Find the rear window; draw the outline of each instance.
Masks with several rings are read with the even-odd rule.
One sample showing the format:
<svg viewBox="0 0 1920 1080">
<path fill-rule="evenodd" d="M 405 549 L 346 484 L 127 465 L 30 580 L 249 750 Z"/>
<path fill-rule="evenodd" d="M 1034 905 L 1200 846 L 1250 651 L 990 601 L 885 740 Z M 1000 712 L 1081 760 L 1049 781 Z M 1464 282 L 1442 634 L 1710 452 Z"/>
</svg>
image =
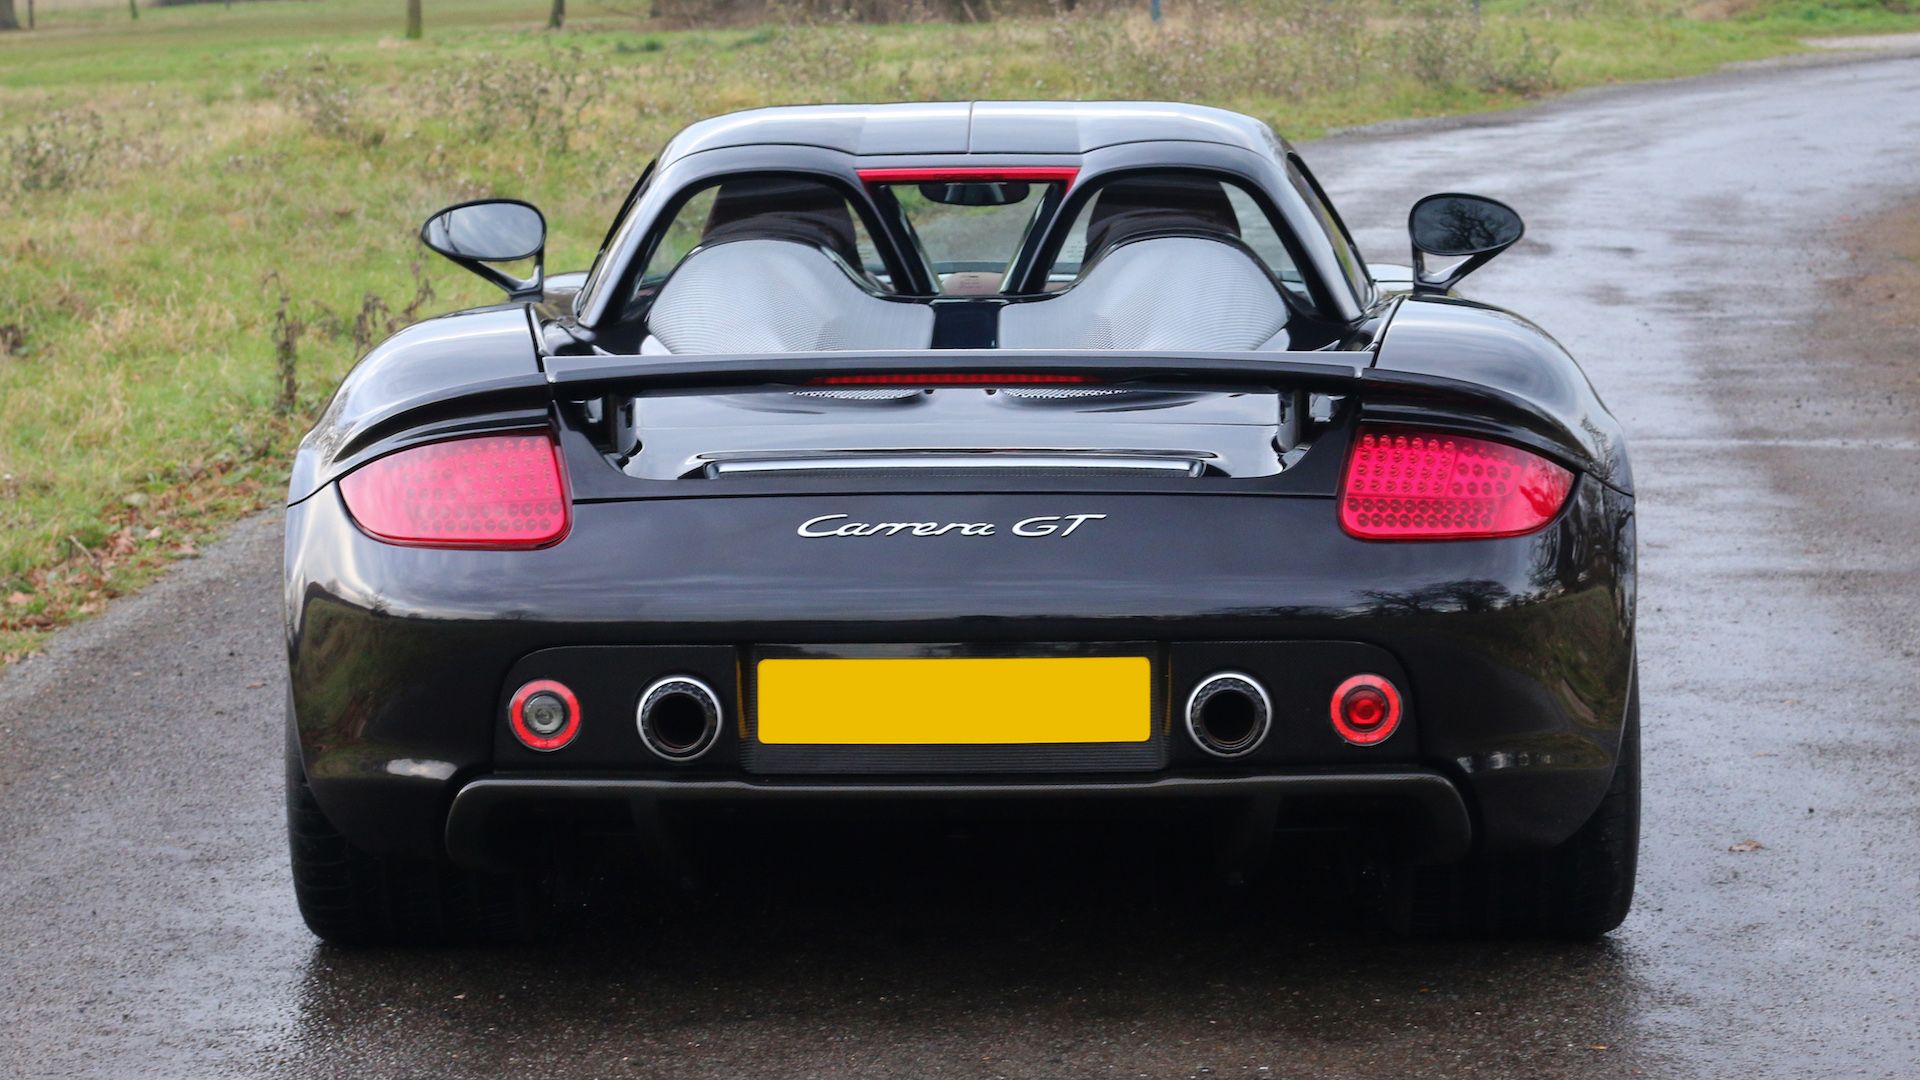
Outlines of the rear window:
<svg viewBox="0 0 1920 1080">
<path fill-rule="evenodd" d="M 1010 181 L 934 182 L 920 183 L 886 183 L 875 185 L 896 200 L 910 241 L 943 295 L 987 295 L 1001 293 L 1007 272 L 1022 249 L 1050 196 L 1056 195 L 1060 184 L 1048 182 Z"/>
<path fill-rule="evenodd" d="M 1262 262 L 1280 287 L 1309 309 L 1313 306 L 1311 296 L 1280 229 L 1254 197 L 1239 183 L 1210 174 L 1169 171 L 1122 175 L 1106 182 L 1082 208 L 1068 227 L 1047 278 L 1049 291 L 1064 288 L 1078 279 L 1083 269 L 1129 238 L 1148 233 L 1215 235 L 1243 244 Z M 1097 251 L 1088 251 L 1090 234 Z"/>
<path fill-rule="evenodd" d="M 721 179 L 693 191 L 660 232 L 625 307 L 630 318 L 642 308 L 685 258 L 700 246 L 732 240 L 761 239 L 786 240 L 816 246 L 841 262 L 854 277 L 876 291 L 892 291 L 891 282 L 866 225 L 856 207 L 835 186 L 812 178 L 772 174 L 751 174 Z"/>
</svg>

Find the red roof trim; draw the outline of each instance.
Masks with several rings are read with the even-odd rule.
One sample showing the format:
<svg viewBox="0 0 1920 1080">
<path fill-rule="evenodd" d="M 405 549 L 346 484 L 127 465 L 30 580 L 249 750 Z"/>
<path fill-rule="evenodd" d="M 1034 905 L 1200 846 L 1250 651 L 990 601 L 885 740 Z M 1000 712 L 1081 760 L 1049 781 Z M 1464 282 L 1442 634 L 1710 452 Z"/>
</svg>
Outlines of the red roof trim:
<svg viewBox="0 0 1920 1080">
<path fill-rule="evenodd" d="M 907 167 L 903 168 L 873 168 L 856 170 L 863 183 L 874 184 L 933 182 L 1008 181 L 1056 182 L 1071 186 L 1079 171 L 1077 167 Z"/>
</svg>

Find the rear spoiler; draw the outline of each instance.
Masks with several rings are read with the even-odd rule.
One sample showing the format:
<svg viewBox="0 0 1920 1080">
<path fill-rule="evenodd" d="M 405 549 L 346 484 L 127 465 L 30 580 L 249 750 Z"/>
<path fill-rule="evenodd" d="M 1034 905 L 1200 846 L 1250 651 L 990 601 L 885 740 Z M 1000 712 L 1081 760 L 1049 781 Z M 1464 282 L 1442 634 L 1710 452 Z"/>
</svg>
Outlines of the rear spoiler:
<svg viewBox="0 0 1920 1080">
<path fill-rule="evenodd" d="M 934 386 L 939 376 L 1029 379 L 1080 383 L 1227 390 L 1278 390 L 1364 396 L 1368 417 L 1470 428 L 1524 443 L 1576 468 L 1590 468 L 1590 456 L 1579 435 L 1541 403 L 1510 391 L 1453 378 L 1373 367 L 1373 352 L 1304 351 L 1256 353 L 1241 352 L 940 350 L 920 352 L 840 352 L 683 356 L 544 356 L 545 378 L 557 400 L 584 401 L 612 395 L 782 387 L 847 386 L 894 377 L 925 377 Z"/>
<path fill-rule="evenodd" d="M 1091 383 L 1149 383 L 1165 385 L 1328 387 L 1352 384 L 1372 361 L 1372 353 L 1298 352 L 1260 354 L 1093 351 L 1053 352 L 994 350 L 939 350 L 920 352 L 832 352 L 681 357 L 585 356 L 549 356 L 545 358 L 546 379 L 559 397 L 594 397 L 603 393 L 796 385 L 803 386 L 881 376 L 1000 375 L 1016 381 L 1023 377 L 1064 376 Z"/>
<path fill-rule="evenodd" d="M 329 440 L 328 452 L 289 486 L 292 503 L 366 461 L 409 445 L 476 432 L 544 423 L 554 402 L 593 403 L 609 424 L 626 411 L 613 399 L 645 394 L 855 385 L 880 376 L 918 376 L 977 376 L 990 385 L 994 376 L 1092 384 L 1226 391 L 1296 392 L 1359 396 L 1367 419 L 1418 423 L 1490 435 L 1525 445 L 1572 467 L 1608 476 L 1577 429 L 1544 404 L 1513 391 L 1435 375 L 1377 368 L 1373 352 L 1201 352 L 943 350 L 919 352 L 839 352 L 651 357 L 626 355 L 542 356 L 543 371 L 505 379 L 480 380 L 452 392 L 439 388 L 382 408 L 359 421 L 347 435 Z"/>
</svg>

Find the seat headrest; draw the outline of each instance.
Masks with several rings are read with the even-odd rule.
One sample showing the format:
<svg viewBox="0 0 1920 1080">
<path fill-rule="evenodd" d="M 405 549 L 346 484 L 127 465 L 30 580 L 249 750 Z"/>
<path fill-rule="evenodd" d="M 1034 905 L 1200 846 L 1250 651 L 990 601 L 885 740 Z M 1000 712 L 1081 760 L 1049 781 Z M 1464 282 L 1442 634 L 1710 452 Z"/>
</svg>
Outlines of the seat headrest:
<svg viewBox="0 0 1920 1080">
<path fill-rule="evenodd" d="M 1149 176 L 1116 180 L 1101 189 L 1089 216 L 1082 273 L 1122 243 L 1145 235 L 1241 238 L 1237 217 L 1221 182 L 1206 177 Z"/>
<path fill-rule="evenodd" d="M 703 246 L 737 239 L 765 239 L 788 240 L 817 246 L 838 255 L 852 268 L 862 267 L 854 223 L 844 197 L 822 182 L 799 177 L 751 176 L 721 182 L 700 239 Z"/>
</svg>

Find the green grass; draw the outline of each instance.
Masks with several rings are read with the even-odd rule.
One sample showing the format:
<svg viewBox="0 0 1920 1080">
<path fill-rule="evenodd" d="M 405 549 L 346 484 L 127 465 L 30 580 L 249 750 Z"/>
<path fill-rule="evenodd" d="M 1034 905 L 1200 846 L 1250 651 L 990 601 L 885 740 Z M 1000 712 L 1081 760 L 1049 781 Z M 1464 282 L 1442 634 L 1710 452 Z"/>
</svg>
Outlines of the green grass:
<svg viewBox="0 0 1920 1080">
<path fill-rule="evenodd" d="M 0 34 L 0 659 L 32 648 L 45 632 L 141 582 L 212 531 L 278 496 L 292 443 L 358 353 L 352 324 L 371 302 L 399 311 L 415 296 L 415 266 L 435 294 L 425 313 L 494 299 L 489 287 L 426 254 L 413 239 L 419 221 L 440 204 L 493 193 L 531 198 L 549 214 L 553 268 L 584 266 L 629 182 L 675 128 L 702 115 L 776 101 L 1164 96 L 1245 109 L 1297 138 L 1372 120 L 1499 108 L 1574 86 L 1693 73 L 1798 49 L 1800 35 L 1920 29 L 1920 20 L 1874 0 L 1725 2 L 1711 18 L 1676 0 L 1487 1 L 1482 19 L 1450 0 L 1251 0 L 1237 5 L 1169 3 L 1169 22 L 1155 28 L 1134 12 L 1003 20 L 986 25 L 782 26 L 676 31 L 639 21 L 644 4 L 573 3 L 568 31 L 545 33 L 542 0 L 428 0 L 426 40 L 401 41 L 401 5 L 393 0 L 291 0 L 146 9 L 135 23 L 120 2 L 43 0 L 37 32 Z M 280 289 L 307 330 L 297 343 L 298 396 L 283 408 L 274 341 Z M 566 71 L 588 73 L 564 95 Z"/>
</svg>

